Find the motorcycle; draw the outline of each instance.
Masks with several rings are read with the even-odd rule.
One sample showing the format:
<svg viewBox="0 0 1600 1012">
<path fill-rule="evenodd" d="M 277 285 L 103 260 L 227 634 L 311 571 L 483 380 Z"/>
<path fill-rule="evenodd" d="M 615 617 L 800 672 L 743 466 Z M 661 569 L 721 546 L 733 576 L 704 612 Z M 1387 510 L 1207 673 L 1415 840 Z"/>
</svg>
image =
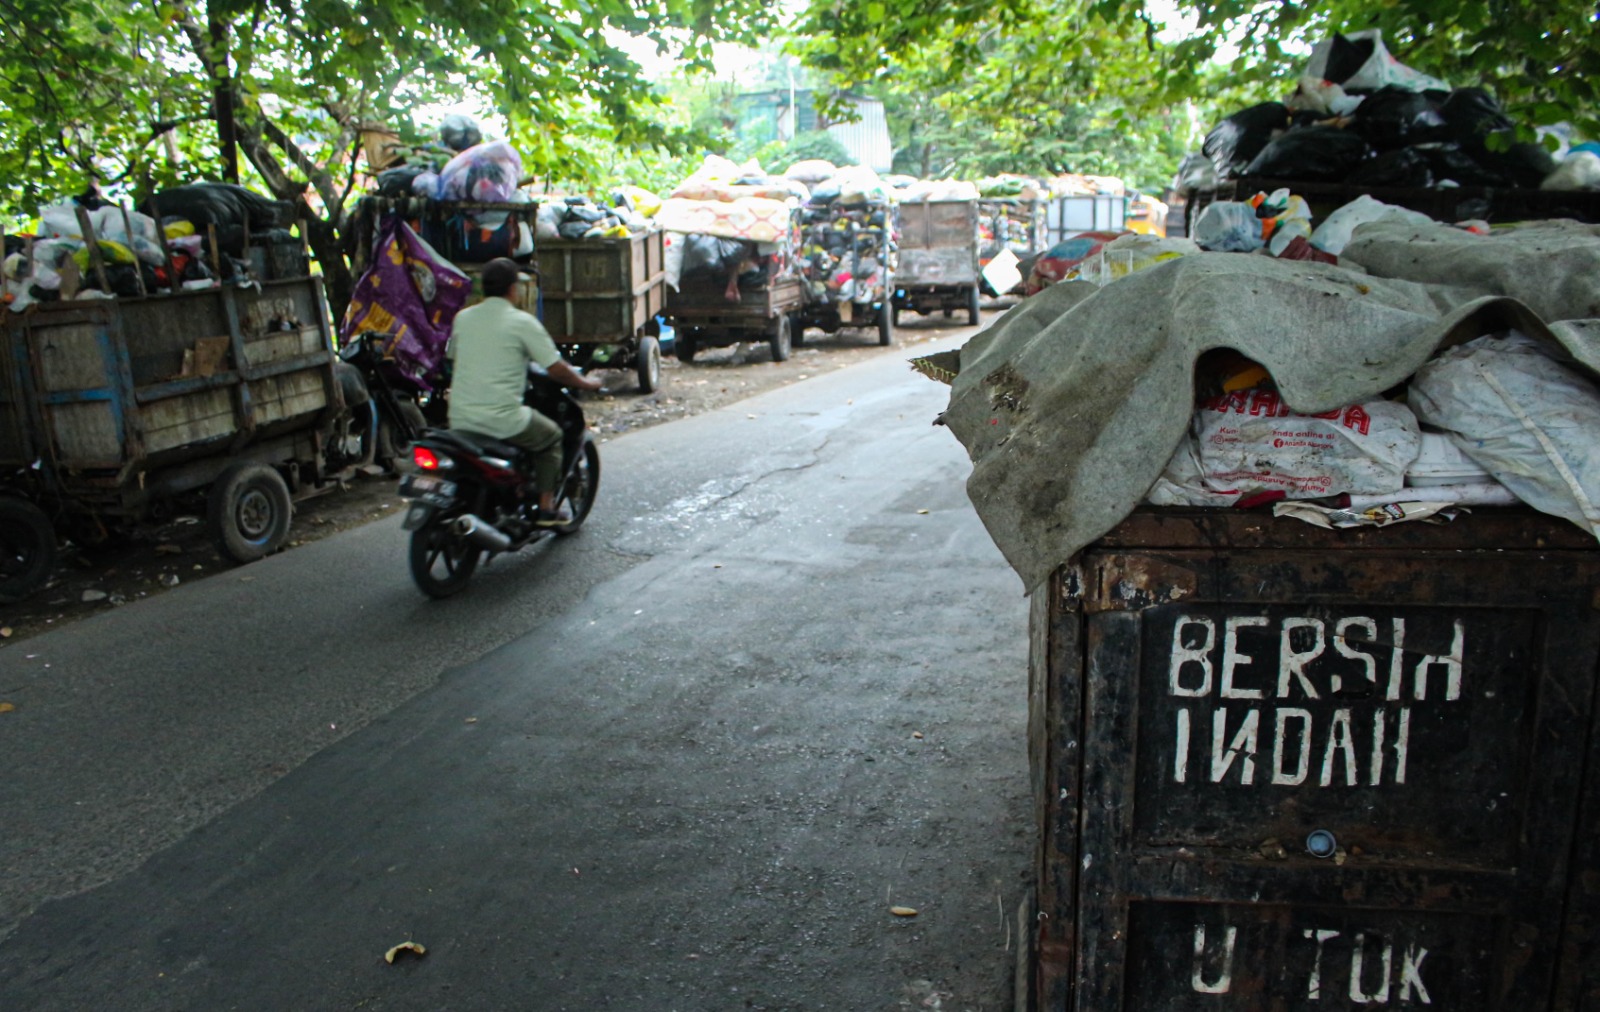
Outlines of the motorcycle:
<svg viewBox="0 0 1600 1012">
<path fill-rule="evenodd" d="M 531 373 L 525 403 L 557 423 L 562 431 L 562 480 L 555 502 L 571 509 L 572 522 L 556 528 L 536 527 L 538 491 L 522 468 L 524 452 L 502 441 L 459 430 L 425 429 L 410 450 L 415 471 L 403 477 L 398 492 L 411 502 L 402 528 L 410 533 L 409 563 L 414 582 L 428 596 L 441 599 L 461 591 L 483 557 L 517 551 L 546 537 L 575 534 L 593 507 L 600 477 L 600 455 L 577 400 L 556 381 L 540 373 Z"/>
<path fill-rule="evenodd" d="M 339 349 L 339 358 L 348 372 L 341 372 L 341 381 L 346 383 L 345 398 L 357 415 L 355 428 L 361 442 L 360 456 L 369 464 L 376 463 L 386 471 L 393 472 L 395 463 L 427 427 L 430 419 L 441 421 L 445 411 L 444 400 L 388 362 L 385 350 L 395 341 L 392 333 L 364 331 L 351 336 Z"/>
</svg>

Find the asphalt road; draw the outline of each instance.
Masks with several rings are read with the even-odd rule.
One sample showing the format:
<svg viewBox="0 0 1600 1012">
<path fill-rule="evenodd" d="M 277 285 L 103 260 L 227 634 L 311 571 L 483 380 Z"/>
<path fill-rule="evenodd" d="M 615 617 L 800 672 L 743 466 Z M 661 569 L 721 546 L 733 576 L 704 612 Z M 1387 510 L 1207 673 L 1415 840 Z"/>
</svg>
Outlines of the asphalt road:
<svg viewBox="0 0 1600 1012">
<path fill-rule="evenodd" d="M 18 707 L 0 719 L 0 1009 L 261 1009 L 988 1010 L 1009 1009 L 1019 904 L 1033 832 L 1026 805 L 1026 601 L 963 495 L 969 463 L 949 432 L 930 425 L 946 394 L 893 355 L 604 444 L 600 503 L 582 534 L 491 564 L 458 599 L 431 603 L 410 586 L 397 520 L 365 527 L 0 650 L 0 696 Z M 385 964 L 385 950 L 411 939 L 427 954 Z M 959 345 L 967 330 L 919 353 Z"/>
</svg>

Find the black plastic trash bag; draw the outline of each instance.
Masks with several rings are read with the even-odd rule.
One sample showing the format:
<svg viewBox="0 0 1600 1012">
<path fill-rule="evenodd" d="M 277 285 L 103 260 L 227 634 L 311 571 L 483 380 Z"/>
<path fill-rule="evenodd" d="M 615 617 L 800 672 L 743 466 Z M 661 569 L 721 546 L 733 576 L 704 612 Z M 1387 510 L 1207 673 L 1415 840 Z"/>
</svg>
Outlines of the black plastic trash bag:
<svg viewBox="0 0 1600 1012">
<path fill-rule="evenodd" d="M 460 114 L 449 114 L 442 122 L 440 132 L 440 140 L 448 148 L 459 153 L 482 143 L 483 139 L 480 127 L 476 120 L 471 117 Z"/>
<path fill-rule="evenodd" d="M 1415 144 L 1445 139 L 1447 125 L 1437 106 L 1446 97 L 1442 92 L 1415 92 L 1389 85 L 1366 97 L 1355 112 L 1352 129 L 1377 151 L 1389 151 Z"/>
<path fill-rule="evenodd" d="M 425 172 L 434 171 L 429 165 L 403 165 L 380 172 L 377 177 L 379 195 L 400 199 L 412 195 L 414 182 L 417 177 Z"/>
<path fill-rule="evenodd" d="M 1361 70 L 1372 57 L 1376 48 L 1372 39 L 1351 39 L 1336 33 L 1332 38 L 1325 73 L 1325 79 L 1334 84 L 1342 84 Z"/>
<path fill-rule="evenodd" d="M 746 247 L 744 241 L 701 234 L 691 234 L 686 238 L 681 271 L 683 276 L 709 275 L 723 280 L 746 259 Z"/>
<path fill-rule="evenodd" d="M 1449 181 L 1464 187 L 1492 187 L 1505 186 L 1508 182 L 1502 175 L 1484 165 L 1453 143 L 1420 145 L 1415 149 L 1427 159 L 1436 185 Z"/>
<path fill-rule="evenodd" d="M 1368 143 L 1352 131 L 1331 127 L 1317 126 L 1289 131 L 1268 144 L 1249 165 L 1246 171 L 1247 175 L 1299 181 L 1343 181 L 1372 154 Z"/>
<path fill-rule="evenodd" d="M 1280 102 L 1265 102 L 1230 115 L 1208 133 L 1202 147 L 1203 153 L 1211 158 L 1219 179 L 1227 179 L 1245 173 L 1252 162 L 1272 141 L 1274 133 L 1288 128 L 1290 120 L 1288 108 Z"/>
<path fill-rule="evenodd" d="M 209 226 L 216 226 L 219 245 L 223 251 L 238 256 L 243 256 L 245 231 L 264 232 L 273 228 L 286 227 L 292 223 L 292 209 L 288 203 L 270 199 L 238 185 L 208 182 L 179 186 L 162 191 L 139 209 L 155 218 L 158 208 L 160 220 L 179 218 L 190 221 L 199 234 L 205 235 Z"/>
<path fill-rule="evenodd" d="M 1399 150 L 1386 152 L 1362 163 L 1350 174 L 1346 181 L 1353 185 L 1368 187 L 1385 187 L 1427 189 L 1435 185 L 1430 159 L 1421 151 L 1415 148 L 1404 148 Z"/>
</svg>

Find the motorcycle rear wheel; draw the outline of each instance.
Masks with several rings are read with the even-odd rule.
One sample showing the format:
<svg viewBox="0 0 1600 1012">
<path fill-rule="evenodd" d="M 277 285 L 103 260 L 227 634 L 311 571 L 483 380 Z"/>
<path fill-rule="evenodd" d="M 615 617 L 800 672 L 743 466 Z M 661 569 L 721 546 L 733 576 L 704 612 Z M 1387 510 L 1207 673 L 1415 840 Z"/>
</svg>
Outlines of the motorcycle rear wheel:
<svg viewBox="0 0 1600 1012">
<path fill-rule="evenodd" d="M 581 456 L 568 479 L 564 492 L 564 500 L 571 510 L 573 518 L 569 524 L 555 529 L 560 535 L 569 535 L 576 532 L 591 511 L 597 495 L 600 477 L 600 461 L 597 447 L 592 439 L 586 438 Z"/>
<path fill-rule="evenodd" d="M 412 532 L 409 553 L 410 570 L 415 583 L 428 596 L 437 599 L 448 598 L 463 589 L 475 570 L 482 554 L 481 549 L 453 533 L 442 523 L 434 522 Z"/>
</svg>

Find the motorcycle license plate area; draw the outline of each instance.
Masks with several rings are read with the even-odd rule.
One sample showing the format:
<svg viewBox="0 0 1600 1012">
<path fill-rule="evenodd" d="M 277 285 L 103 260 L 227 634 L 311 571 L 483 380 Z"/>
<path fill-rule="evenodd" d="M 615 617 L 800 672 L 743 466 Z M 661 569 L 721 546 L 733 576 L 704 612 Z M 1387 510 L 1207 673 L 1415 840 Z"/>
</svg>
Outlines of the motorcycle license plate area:
<svg viewBox="0 0 1600 1012">
<path fill-rule="evenodd" d="M 400 496 L 413 499 L 441 508 L 450 505 L 455 499 L 457 488 L 456 483 L 425 475 L 407 475 L 402 479 L 399 489 Z"/>
</svg>

